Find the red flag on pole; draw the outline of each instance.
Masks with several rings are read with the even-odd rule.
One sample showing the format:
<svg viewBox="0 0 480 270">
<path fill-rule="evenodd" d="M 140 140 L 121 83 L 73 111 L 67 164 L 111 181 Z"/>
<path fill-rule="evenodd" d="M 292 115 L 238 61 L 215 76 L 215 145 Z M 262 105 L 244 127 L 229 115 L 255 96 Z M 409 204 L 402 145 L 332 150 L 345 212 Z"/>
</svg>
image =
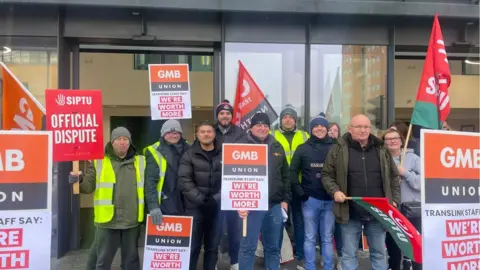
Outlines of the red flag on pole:
<svg viewBox="0 0 480 270">
<path fill-rule="evenodd" d="M 451 75 L 443 38 L 438 17 L 438 13 L 435 16 L 429 43 L 425 60 L 422 75 L 417 94 L 413 113 L 412 115 L 411 124 L 433 129 L 441 129 L 441 123 L 445 122 L 450 112 L 450 102 L 448 92 L 448 88 L 451 82 Z"/>
<path fill-rule="evenodd" d="M 233 118 L 235 124 L 245 130 L 249 129 L 251 119 L 255 113 L 260 112 L 266 113 L 269 117 L 271 124 L 279 117 L 266 98 L 241 61 L 239 61 L 239 67 L 234 108 L 234 113 Z"/>
</svg>

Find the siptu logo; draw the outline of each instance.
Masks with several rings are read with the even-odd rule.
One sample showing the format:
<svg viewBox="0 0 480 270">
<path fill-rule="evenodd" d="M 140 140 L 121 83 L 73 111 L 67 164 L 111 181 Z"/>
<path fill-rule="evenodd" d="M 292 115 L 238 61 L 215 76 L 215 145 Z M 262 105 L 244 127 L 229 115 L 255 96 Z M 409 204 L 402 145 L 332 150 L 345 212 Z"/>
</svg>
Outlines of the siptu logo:
<svg viewBox="0 0 480 270">
<path fill-rule="evenodd" d="M 57 104 L 61 106 L 65 105 L 65 101 L 66 99 L 64 95 L 63 94 L 59 94 L 55 100 Z"/>
</svg>

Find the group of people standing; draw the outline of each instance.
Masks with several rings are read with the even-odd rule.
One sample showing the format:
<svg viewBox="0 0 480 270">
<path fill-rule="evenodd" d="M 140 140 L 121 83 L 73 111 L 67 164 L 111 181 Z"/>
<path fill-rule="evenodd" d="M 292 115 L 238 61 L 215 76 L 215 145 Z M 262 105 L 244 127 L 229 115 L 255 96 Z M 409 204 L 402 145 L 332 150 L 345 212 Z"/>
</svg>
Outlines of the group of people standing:
<svg viewBox="0 0 480 270">
<path fill-rule="evenodd" d="M 272 131 L 268 114 L 254 113 L 247 133 L 232 123 L 233 108 L 227 100 L 215 107 L 217 121 L 215 125 L 203 122 L 196 126 L 195 140 L 191 146 L 184 138 L 181 124 L 175 120 L 168 120 L 162 126 L 158 142 L 145 148 L 140 156 L 132 144 L 130 132 L 124 127 L 115 128 L 106 147 L 104 159 L 91 162 L 85 174 L 71 173 L 69 179 L 71 183 L 80 181 L 81 193 L 94 193 L 94 205 L 96 236 L 90 252 L 88 269 L 106 270 L 110 268 L 117 249 L 121 248 L 122 270 L 140 270 L 137 244 L 141 225 L 144 221 L 145 213 L 150 213 L 153 224 L 160 224 L 164 215 L 193 216 L 190 269 L 196 269 L 202 246 L 204 253 L 202 270 L 216 270 L 220 240 L 226 223 L 231 270 L 254 270 L 255 253 L 260 236 L 263 245 L 265 269 L 279 270 L 284 226 L 289 226 L 284 217 L 289 216 L 293 224 L 295 248 L 295 259 L 299 261 L 299 266 L 309 270 L 316 269 L 316 249 L 319 242 L 324 269 L 358 270 L 357 250 L 362 231 L 366 234 L 370 250 L 370 259 L 374 270 L 400 269 L 401 251 L 388 247 L 392 265 L 387 266 L 385 246 L 386 231 L 368 212 L 348 201 L 346 196 L 387 198 L 391 204 L 398 207 L 405 201 L 420 200 L 419 159 L 411 150 L 407 150 L 404 162 L 399 163 L 404 138 L 395 126 L 384 133 L 383 140 L 371 134 L 371 123 L 367 116 L 359 115 L 352 118 L 344 136 L 337 124 L 330 124 L 322 113 L 311 120 L 306 131 L 297 128 L 297 111 L 290 107 L 281 110 L 279 128 Z M 268 146 L 268 163 L 269 211 L 222 211 L 220 206 L 222 174 L 222 143 L 264 144 Z M 242 237 L 242 218 L 247 217 L 247 235 Z M 339 259 L 335 261 L 335 249 Z"/>
</svg>

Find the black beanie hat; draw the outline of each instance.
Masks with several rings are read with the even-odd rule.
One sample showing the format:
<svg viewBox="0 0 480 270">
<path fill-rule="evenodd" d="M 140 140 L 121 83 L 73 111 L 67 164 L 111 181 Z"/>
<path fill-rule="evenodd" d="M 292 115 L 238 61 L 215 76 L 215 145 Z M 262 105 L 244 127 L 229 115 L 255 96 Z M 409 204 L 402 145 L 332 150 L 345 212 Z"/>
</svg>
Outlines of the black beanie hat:
<svg viewBox="0 0 480 270">
<path fill-rule="evenodd" d="M 217 118 L 220 111 L 225 110 L 229 111 L 232 115 L 234 110 L 229 101 L 230 100 L 224 100 L 216 106 L 216 111 L 215 111 Z"/>
<path fill-rule="evenodd" d="M 267 114 L 263 113 L 256 113 L 252 118 L 250 127 L 252 127 L 256 125 L 257 124 L 265 124 L 269 126 L 270 126 L 270 120 Z"/>
</svg>

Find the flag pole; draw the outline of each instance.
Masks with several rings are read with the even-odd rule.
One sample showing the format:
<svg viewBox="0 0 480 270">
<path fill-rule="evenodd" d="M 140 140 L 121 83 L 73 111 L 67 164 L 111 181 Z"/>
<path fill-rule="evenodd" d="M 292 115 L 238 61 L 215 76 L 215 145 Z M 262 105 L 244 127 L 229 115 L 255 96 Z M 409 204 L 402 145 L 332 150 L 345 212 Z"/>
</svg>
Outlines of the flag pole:
<svg viewBox="0 0 480 270">
<path fill-rule="evenodd" d="M 405 139 L 404 145 L 400 161 L 400 166 L 404 165 L 403 164 L 404 159 L 408 143 L 409 140 L 411 136 L 412 129 L 412 125 L 410 122 L 407 134 L 407 137 Z"/>
</svg>

